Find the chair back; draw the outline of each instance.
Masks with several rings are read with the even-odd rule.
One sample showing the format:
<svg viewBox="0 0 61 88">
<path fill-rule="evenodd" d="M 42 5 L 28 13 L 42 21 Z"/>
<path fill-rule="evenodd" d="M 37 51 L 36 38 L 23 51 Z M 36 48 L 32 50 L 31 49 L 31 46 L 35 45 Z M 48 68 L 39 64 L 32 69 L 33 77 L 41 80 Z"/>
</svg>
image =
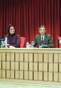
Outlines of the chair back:
<svg viewBox="0 0 61 88">
<path fill-rule="evenodd" d="M 25 43 L 25 37 L 20 37 L 21 41 L 20 46 L 20 48 L 23 48 Z"/>
</svg>

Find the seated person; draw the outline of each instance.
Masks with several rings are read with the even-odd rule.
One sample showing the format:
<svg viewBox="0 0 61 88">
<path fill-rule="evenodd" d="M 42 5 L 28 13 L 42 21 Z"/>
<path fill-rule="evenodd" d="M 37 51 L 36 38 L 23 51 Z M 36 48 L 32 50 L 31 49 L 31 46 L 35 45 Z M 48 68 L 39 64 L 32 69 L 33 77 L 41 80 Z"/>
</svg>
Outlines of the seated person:
<svg viewBox="0 0 61 88">
<path fill-rule="evenodd" d="M 9 47 L 10 48 L 19 48 L 20 46 L 20 36 L 15 33 L 15 29 L 14 25 L 10 24 L 9 24 L 7 28 L 8 35 L 6 35 L 7 39 L 7 44 Z"/>
<path fill-rule="evenodd" d="M 36 35 L 34 41 L 35 44 L 33 45 L 38 47 L 41 48 L 53 48 L 54 46 L 54 45 L 51 35 L 46 33 L 46 27 L 43 25 L 39 27 L 39 33 L 41 34 Z"/>
</svg>

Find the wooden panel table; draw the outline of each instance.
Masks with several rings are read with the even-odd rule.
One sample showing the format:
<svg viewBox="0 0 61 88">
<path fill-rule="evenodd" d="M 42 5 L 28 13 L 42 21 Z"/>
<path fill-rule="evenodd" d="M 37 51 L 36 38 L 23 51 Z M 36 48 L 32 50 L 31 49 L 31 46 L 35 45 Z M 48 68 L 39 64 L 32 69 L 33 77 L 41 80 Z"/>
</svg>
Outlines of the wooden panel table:
<svg viewBox="0 0 61 88">
<path fill-rule="evenodd" d="M 55 85 L 61 85 L 61 49 L 59 48 L 40 48 L 42 49 L 36 48 L 28 48 L 30 49 L 24 48 L 17 48 L 13 49 L 7 48 L 0 48 L 0 81 L 13 82 L 28 83 L 40 84 Z"/>
</svg>

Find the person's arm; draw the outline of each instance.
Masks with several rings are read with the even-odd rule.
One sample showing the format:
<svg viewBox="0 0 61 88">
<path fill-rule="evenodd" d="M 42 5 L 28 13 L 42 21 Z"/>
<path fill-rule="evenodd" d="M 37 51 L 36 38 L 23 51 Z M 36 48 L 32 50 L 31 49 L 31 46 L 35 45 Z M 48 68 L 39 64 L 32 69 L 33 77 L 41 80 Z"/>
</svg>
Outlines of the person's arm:
<svg viewBox="0 0 61 88">
<path fill-rule="evenodd" d="M 51 36 L 50 34 L 48 41 L 49 42 L 45 45 L 40 46 L 39 48 L 54 48 L 54 44 Z"/>
<path fill-rule="evenodd" d="M 16 44 L 10 45 L 12 44 L 9 44 L 9 48 L 15 48 L 13 47 L 18 48 L 20 47 L 20 37 L 21 36 L 17 35 L 17 37 L 16 41 L 17 39 Z"/>
<path fill-rule="evenodd" d="M 17 39 L 17 41 L 15 45 L 14 43 L 14 47 L 20 47 L 20 36 L 18 34 Z"/>
<path fill-rule="evenodd" d="M 48 42 L 48 48 L 54 48 L 54 45 L 51 35 Z"/>
<path fill-rule="evenodd" d="M 34 43 L 34 47 L 36 47 L 37 46 L 36 37 L 35 35 Z"/>
</svg>

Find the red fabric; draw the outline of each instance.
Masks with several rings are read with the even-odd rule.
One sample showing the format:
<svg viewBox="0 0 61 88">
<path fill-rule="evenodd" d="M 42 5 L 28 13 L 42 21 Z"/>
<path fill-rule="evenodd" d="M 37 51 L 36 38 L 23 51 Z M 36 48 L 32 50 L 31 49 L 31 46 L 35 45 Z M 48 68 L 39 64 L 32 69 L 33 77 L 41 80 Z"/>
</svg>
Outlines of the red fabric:
<svg viewBox="0 0 61 88">
<path fill-rule="evenodd" d="M 20 37 L 21 41 L 20 47 L 23 48 L 25 44 L 25 37 Z"/>
<path fill-rule="evenodd" d="M 0 0 L 0 37 L 5 37 L 3 36 L 7 34 L 7 31 L 6 30 L 8 25 L 11 24 L 15 25 L 16 29 L 16 33 L 20 35 L 20 36 L 24 36 L 26 39 L 27 42 L 28 40 L 30 44 L 32 40 L 33 41 L 35 37 L 35 35 L 39 33 L 38 30 L 39 32 L 38 27 L 41 25 L 45 25 L 46 27 L 46 31 L 47 33 L 52 35 L 55 46 L 56 48 L 57 46 L 57 39 L 59 35 L 60 37 L 61 33 L 60 31 L 61 21 L 61 9 L 58 8 L 61 8 L 61 0 Z"/>
<path fill-rule="evenodd" d="M 61 40 L 61 36 L 58 36 L 58 39 Z"/>
</svg>

